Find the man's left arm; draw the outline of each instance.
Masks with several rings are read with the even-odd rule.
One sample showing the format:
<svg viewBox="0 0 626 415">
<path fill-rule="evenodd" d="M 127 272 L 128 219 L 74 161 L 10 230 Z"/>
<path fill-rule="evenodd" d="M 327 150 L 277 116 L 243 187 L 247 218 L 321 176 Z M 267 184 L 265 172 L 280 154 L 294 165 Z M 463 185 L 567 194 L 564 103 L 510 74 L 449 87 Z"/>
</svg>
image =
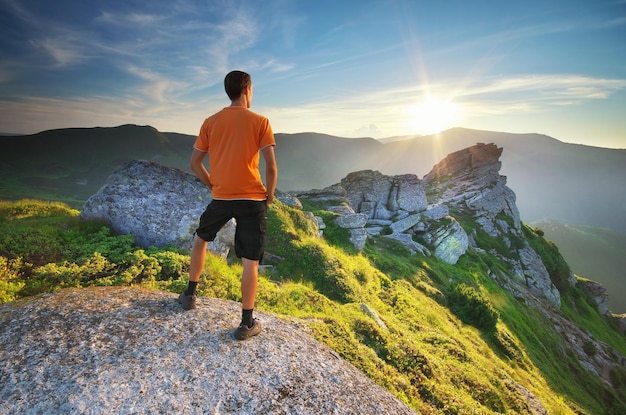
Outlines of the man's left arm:
<svg viewBox="0 0 626 415">
<path fill-rule="evenodd" d="M 274 198 L 274 195 L 276 188 L 278 173 L 278 169 L 275 157 L 274 149 L 274 145 L 265 146 L 261 151 L 263 157 L 266 165 L 265 172 L 266 185 L 267 199 L 267 205 L 271 204 Z"/>
</svg>

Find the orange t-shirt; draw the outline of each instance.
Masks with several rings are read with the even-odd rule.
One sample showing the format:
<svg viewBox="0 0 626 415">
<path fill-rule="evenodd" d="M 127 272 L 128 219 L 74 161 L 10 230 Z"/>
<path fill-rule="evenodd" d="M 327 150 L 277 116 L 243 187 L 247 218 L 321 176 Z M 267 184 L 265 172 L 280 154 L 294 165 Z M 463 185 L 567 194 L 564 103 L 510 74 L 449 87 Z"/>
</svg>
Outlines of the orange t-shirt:
<svg viewBox="0 0 626 415">
<path fill-rule="evenodd" d="M 194 148 L 200 151 L 208 153 L 209 161 L 209 170 L 213 187 L 212 194 L 215 199 L 232 200 L 238 199 L 261 200 L 266 200 L 266 189 L 263 184 L 259 170 L 260 150 L 268 146 L 275 145 L 274 135 L 268 119 L 243 107 L 227 107 L 206 119 L 194 144 Z"/>
</svg>

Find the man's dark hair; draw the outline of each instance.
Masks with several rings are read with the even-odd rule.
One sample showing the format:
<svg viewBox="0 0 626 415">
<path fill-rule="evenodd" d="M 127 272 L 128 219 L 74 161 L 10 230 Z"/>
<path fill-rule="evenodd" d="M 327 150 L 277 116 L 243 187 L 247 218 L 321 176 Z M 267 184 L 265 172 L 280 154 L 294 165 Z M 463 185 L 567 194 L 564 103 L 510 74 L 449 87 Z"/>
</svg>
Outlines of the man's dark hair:
<svg viewBox="0 0 626 415">
<path fill-rule="evenodd" d="M 242 91 L 251 84 L 251 78 L 249 74 L 242 71 L 235 70 L 227 74 L 224 80 L 224 84 L 225 90 L 228 96 L 231 100 L 235 100 L 240 98 Z"/>
</svg>

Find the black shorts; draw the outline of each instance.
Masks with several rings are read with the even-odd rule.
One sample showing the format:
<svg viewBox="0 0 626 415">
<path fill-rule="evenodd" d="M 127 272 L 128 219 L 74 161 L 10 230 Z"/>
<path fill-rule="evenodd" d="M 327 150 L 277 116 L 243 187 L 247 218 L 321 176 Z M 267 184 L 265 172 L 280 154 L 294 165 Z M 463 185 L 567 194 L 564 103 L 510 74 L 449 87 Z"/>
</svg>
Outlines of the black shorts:
<svg viewBox="0 0 626 415">
<path fill-rule="evenodd" d="M 246 258 L 252 260 L 261 260 L 264 252 L 266 233 L 267 211 L 266 201 L 238 200 L 214 200 L 207 207 L 201 217 L 196 233 L 200 238 L 206 241 L 213 241 L 219 231 L 230 219 L 235 218 L 236 222 L 235 243 L 235 252 L 238 258 Z"/>
</svg>

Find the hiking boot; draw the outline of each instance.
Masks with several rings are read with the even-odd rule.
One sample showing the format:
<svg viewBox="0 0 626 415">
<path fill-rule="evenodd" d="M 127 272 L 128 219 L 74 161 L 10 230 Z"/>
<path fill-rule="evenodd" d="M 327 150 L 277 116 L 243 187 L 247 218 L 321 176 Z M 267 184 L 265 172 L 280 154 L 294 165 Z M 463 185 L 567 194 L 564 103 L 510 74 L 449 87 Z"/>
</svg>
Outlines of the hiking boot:
<svg viewBox="0 0 626 415">
<path fill-rule="evenodd" d="M 184 290 L 180 295 L 177 300 L 178 303 L 182 305 L 182 308 L 186 310 L 190 310 L 196 308 L 196 295 L 187 295 Z"/>
<path fill-rule="evenodd" d="M 245 340 L 249 338 L 259 334 L 261 331 L 261 324 L 259 320 L 255 318 L 253 321 L 253 326 L 249 327 L 243 323 L 236 329 L 234 333 L 234 337 L 238 340 Z"/>
</svg>

